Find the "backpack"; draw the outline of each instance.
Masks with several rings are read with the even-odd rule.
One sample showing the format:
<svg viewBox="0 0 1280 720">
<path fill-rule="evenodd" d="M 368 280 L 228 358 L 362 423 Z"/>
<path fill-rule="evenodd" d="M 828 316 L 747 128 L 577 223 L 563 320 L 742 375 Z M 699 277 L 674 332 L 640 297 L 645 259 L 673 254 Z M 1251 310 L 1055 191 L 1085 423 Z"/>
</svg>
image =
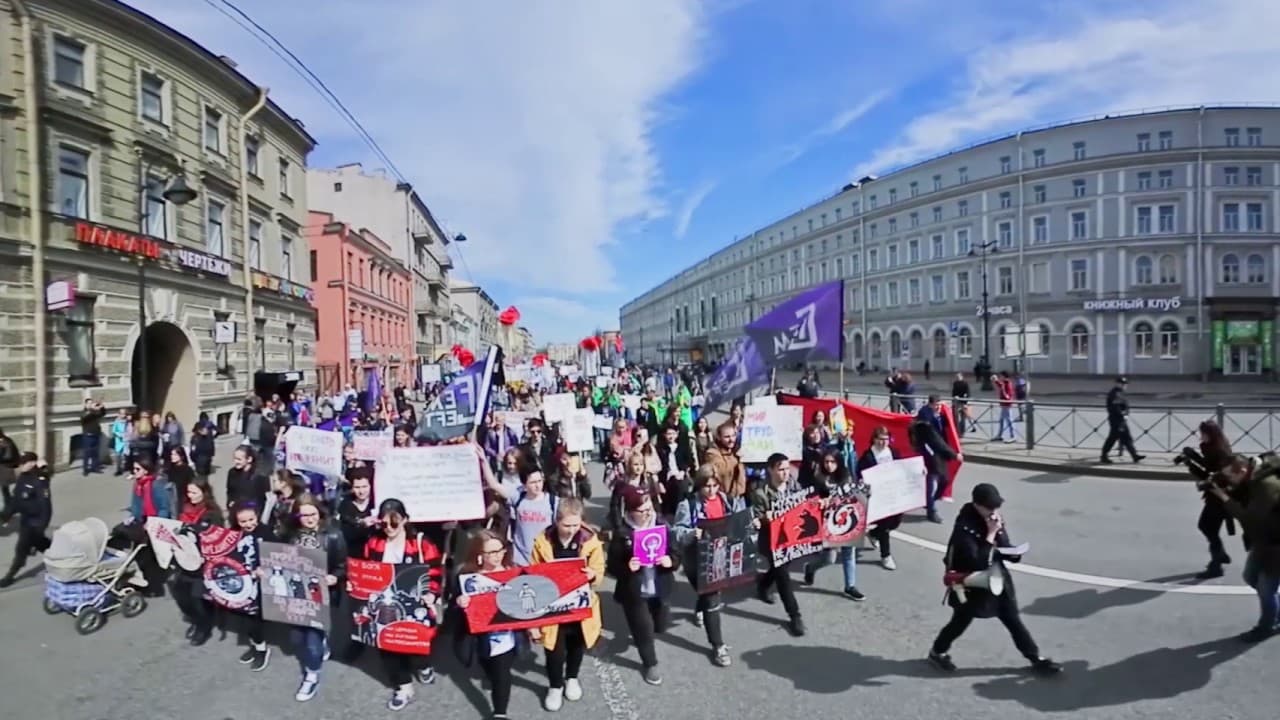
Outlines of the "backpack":
<svg viewBox="0 0 1280 720">
<path fill-rule="evenodd" d="M 523 502 L 526 497 L 525 489 L 521 488 L 516 500 L 512 505 L 512 524 L 514 524 L 519 505 Z M 555 494 L 544 490 L 544 492 L 549 498 L 551 514 L 553 518 L 553 522 L 557 510 L 559 497 Z"/>
</svg>

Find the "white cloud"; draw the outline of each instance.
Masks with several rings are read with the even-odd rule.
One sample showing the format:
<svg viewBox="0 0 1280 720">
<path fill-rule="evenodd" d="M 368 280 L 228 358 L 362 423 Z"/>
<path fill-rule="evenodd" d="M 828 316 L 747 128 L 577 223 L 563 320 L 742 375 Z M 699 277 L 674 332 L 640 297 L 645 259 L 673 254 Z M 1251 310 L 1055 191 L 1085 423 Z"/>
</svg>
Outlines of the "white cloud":
<svg viewBox="0 0 1280 720">
<path fill-rule="evenodd" d="M 326 81 L 365 125 L 443 221 L 470 238 L 465 260 L 480 279 L 501 275 L 517 285 L 575 293 L 611 289 L 615 274 L 604 252 L 621 223 L 662 215 L 662 173 L 650 133 L 663 114 L 663 100 L 696 66 L 704 16 L 691 0 L 656 0 L 648 2 L 468 3 L 432 1 L 368 0 L 358 3 L 318 3 L 306 0 L 244 5 Z M 231 55 L 253 80 L 273 87 L 273 97 L 291 114 L 299 116 L 324 147 L 351 147 L 355 157 L 325 157 L 329 163 L 361 159 L 376 166 L 339 116 L 267 49 L 208 5 L 154 0 L 130 1 L 220 54 Z M 564 269 L 573 268 L 572 282 L 566 282 Z"/>
<path fill-rule="evenodd" d="M 798 159 L 822 142 L 841 133 L 866 115 L 890 96 L 889 92 L 881 90 L 870 94 L 857 104 L 841 111 L 831 118 L 827 123 L 811 132 L 798 141 L 783 147 L 770 165 L 770 170 L 776 170 Z"/>
<path fill-rule="evenodd" d="M 703 181 L 685 199 L 676 217 L 674 232 L 675 238 L 682 238 L 686 235 L 694 213 L 715 188 L 717 184 L 715 181 Z"/>
<path fill-rule="evenodd" d="M 1040 24 L 1053 30 L 1036 35 L 1023 32 L 968 56 L 961 82 L 950 97 L 933 110 L 912 120 L 892 143 L 877 150 L 851 173 L 852 178 L 881 173 L 986 137 L 1041 123 L 1097 114 L 1172 105 L 1192 105 L 1213 101 L 1272 100 L 1280 97 L 1280 76 L 1265 71 L 1280 54 L 1280 36 L 1272 30 L 1280 21 L 1280 5 L 1239 0 L 1182 0 L 1164 5 L 1158 14 L 1127 5 L 1121 14 L 1104 7 L 1101 12 L 1075 12 Z"/>
</svg>

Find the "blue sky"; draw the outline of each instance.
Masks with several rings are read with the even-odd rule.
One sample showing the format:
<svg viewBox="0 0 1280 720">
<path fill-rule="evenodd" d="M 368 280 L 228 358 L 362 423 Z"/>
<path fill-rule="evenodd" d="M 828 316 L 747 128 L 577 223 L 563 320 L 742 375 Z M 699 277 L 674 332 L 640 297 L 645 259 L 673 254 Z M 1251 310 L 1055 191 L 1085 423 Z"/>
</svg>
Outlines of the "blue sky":
<svg viewBox="0 0 1280 720">
<path fill-rule="evenodd" d="M 618 306 L 735 238 L 817 200 L 865 173 L 879 173 L 993 135 L 1084 115 L 1203 101 L 1280 101 L 1280 75 L 1266 71 L 1280 56 L 1280 3 L 1231 0 L 1029 3 L 1010 0 L 935 1 L 593 0 L 453 2 L 449 0 L 366 0 L 360 3 L 240 0 L 237 4 L 311 66 L 362 121 L 451 232 L 465 233 L 470 241 L 455 254 L 456 274 L 484 286 L 500 306 L 518 306 L 537 341 L 576 341 L 596 328 L 615 328 Z M 133 5 L 186 33 L 216 53 L 230 56 L 321 141 L 311 166 L 377 161 L 339 116 L 276 56 L 215 8 L 220 0 L 134 0 Z"/>
</svg>

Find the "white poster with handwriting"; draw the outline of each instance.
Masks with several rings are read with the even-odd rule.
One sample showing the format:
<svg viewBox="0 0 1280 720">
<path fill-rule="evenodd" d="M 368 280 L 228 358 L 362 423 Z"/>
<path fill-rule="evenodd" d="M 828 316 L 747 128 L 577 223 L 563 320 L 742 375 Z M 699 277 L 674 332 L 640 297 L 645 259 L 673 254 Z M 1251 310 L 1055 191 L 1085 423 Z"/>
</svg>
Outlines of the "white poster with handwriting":
<svg viewBox="0 0 1280 720">
<path fill-rule="evenodd" d="M 901 514 L 925 507 L 927 490 L 925 465 L 922 457 L 918 456 L 876 465 L 862 472 L 862 478 L 872 488 L 868 505 L 868 522 L 873 523 L 885 518 Z"/>
<path fill-rule="evenodd" d="M 566 417 L 577 409 L 575 396 L 571 393 L 558 393 L 545 396 L 543 400 L 543 415 L 548 424 L 563 421 Z"/>
<path fill-rule="evenodd" d="M 800 406 L 752 405 L 745 409 L 742 428 L 742 444 L 740 456 L 742 461 L 752 463 L 765 462 L 773 453 L 782 453 L 792 460 L 798 460 L 802 457 L 803 423 L 803 410 Z"/>
<path fill-rule="evenodd" d="M 325 431 L 299 426 L 291 426 L 284 435 L 286 466 L 289 470 L 312 472 L 329 477 L 341 477 L 342 471 L 344 436 L 342 432 Z"/>
<path fill-rule="evenodd" d="M 478 458 L 471 444 L 390 448 L 376 464 L 375 489 L 379 501 L 392 498 L 399 499 L 405 506 L 412 522 L 446 522 L 482 519 L 485 514 L 484 492 Z"/>
<path fill-rule="evenodd" d="M 594 434 L 595 414 L 590 408 L 576 409 L 561 420 L 561 434 L 569 452 L 587 452 L 592 450 L 594 446 Z"/>
</svg>

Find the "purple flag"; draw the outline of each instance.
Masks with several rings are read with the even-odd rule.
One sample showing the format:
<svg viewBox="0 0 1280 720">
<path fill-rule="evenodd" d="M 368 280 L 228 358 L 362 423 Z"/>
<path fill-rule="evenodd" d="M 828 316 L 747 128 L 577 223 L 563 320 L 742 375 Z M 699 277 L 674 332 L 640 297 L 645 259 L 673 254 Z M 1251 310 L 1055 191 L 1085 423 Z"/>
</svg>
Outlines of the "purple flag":
<svg viewBox="0 0 1280 720">
<path fill-rule="evenodd" d="M 719 407 L 734 398 L 744 395 L 753 389 L 768 382 L 770 378 L 770 369 L 761 357 L 754 341 L 749 338 L 739 339 L 718 368 L 704 381 L 704 392 L 705 402 L 699 414 L 705 415 L 715 411 Z"/>
<path fill-rule="evenodd" d="M 372 412 L 381 398 L 382 392 L 379 370 L 376 366 L 366 369 L 366 393 L 364 407 L 365 412 Z"/>
<path fill-rule="evenodd" d="M 836 281 L 814 287 L 778 305 L 771 311 L 744 328 L 747 336 L 755 342 L 759 354 L 768 366 L 773 367 L 823 360 L 838 361 L 842 359 L 843 307 L 843 281 Z"/>
<path fill-rule="evenodd" d="M 457 373 L 431 404 L 422 413 L 416 433 L 416 440 L 433 443 L 438 443 L 466 436 L 477 428 L 483 420 L 488 410 L 491 387 L 495 379 L 495 370 L 501 372 L 500 348 L 493 344 L 484 360 L 473 364 Z"/>
</svg>

